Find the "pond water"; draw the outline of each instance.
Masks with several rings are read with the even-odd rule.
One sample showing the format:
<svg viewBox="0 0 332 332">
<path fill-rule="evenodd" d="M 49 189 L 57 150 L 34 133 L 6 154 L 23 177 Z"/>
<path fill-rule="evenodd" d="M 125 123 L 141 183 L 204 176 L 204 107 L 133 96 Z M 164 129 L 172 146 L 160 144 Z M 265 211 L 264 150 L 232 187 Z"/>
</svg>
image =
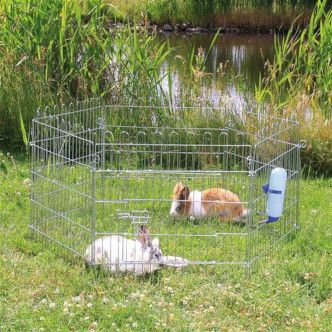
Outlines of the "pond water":
<svg viewBox="0 0 332 332">
<path fill-rule="evenodd" d="M 207 98 L 214 102 L 229 96 L 234 100 L 241 99 L 244 93 L 252 93 L 259 79 L 259 75 L 263 73 L 266 60 L 273 61 L 274 53 L 274 35 L 240 34 L 220 34 L 207 56 L 205 64 L 205 71 L 209 73 L 201 82 L 204 93 L 204 98 Z M 162 41 L 168 40 L 171 47 L 175 48 L 175 52 L 169 61 L 163 65 L 163 70 L 165 74 L 170 68 L 172 75 L 172 90 L 175 94 L 183 85 L 188 83 L 188 68 L 193 47 L 196 55 L 200 47 L 206 55 L 214 38 L 214 34 L 171 34 L 169 35 L 160 35 L 157 40 Z M 169 78 L 165 77 L 163 81 L 163 89 L 168 92 Z"/>
</svg>

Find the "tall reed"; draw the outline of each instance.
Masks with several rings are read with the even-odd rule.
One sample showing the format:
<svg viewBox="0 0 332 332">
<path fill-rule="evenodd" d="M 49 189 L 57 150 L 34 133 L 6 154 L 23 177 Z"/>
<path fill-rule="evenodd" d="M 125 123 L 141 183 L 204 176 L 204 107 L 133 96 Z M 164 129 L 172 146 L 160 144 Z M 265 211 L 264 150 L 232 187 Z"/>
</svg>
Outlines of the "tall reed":
<svg viewBox="0 0 332 332">
<path fill-rule="evenodd" d="M 0 28 L 0 60 L 2 64 L 0 71 L 0 138 L 3 145 L 20 145 L 29 129 L 22 126 L 29 124 L 35 109 L 39 106 L 64 102 L 74 99 L 84 99 L 95 96 L 102 96 L 125 103 L 133 102 L 146 104 L 156 102 L 161 87 L 160 68 L 165 58 L 171 51 L 166 43 L 155 43 L 155 36 L 150 36 L 145 32 L 139 33 L 128 26 L 121 30 L 109 31 L 108 24 L 113 11 L 103 0 L 88 0 L 81 2 L 66 0 L 29 0 L 2 0 L 1 5 Z"/>
<path fill-rule="evenodd" d="M 186 22 L 190 22 L 194 25 L 198 25 L 207 27 L 218 26 L 236 26 L 242 28 L 254 29 L 259 28 L 263 29 L 278 28 L 282 26 L 287 29 L 291 24 L 295 17 L 302 14 L 298 22 L 302 26 L 307 23 L 308 17 L 307 13 L 315 6 L 315 0 L 225 0 L 221 1 L 217 0 L 143 0 L 139 1 L 135 0 L 130 1 L 124 0 L 108 0 L 114 7 L 118 9 L 122 16 L 135 21 L 148 20 L 154 23 L 161 24 L 169 23 L 173 24 Z"/>
<path fill-rule="evenodd" d="M 332 101 L 332 60 L 331 56 L 332 48 L 332 9 L 327 9 L 327 0 L 318 0 L 307 27 L 302 31 L 292 29 L 281 39 L 275 37 L 275 47 L 276 55 L 272 64 L 267 64 L 266 74 L 260 81 L 256 89 L 256 99 L 261 102 L 269 102 L 271 106 L 276 112 L 285 114 L 296 113 L 298 119 L 301 123 L 301 136 L 308 141 L 303 152 L 304 160 L 309 169 L 318 173 L 332 175 L 332 111 L 331 107 Z"/>
</svg>

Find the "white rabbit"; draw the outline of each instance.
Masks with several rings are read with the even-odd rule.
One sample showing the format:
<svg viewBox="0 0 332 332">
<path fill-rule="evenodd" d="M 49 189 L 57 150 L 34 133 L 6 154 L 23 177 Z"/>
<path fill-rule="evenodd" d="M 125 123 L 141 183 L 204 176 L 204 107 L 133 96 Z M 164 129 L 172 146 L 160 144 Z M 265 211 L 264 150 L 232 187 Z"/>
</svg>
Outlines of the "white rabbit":
<svg viewBox="0 0 332 332">
<path fill-rule="evenodd" d="M 156 238 L 151 241 L 148 229 L 144 225 L 139 228 L 139 235 L 137 239 L 133 240 L 127 239 L 119 235 L 115 235 L 99 238 L 86 248 L 85 257 L 88 263 L 92 265 L 100 265 L 104 268 L 112 272 L 132 272 L 136 275 L 140 276 L 147 273 L 151 273 L 160 268 L 162 264 L 162 253 L 159 247 L 159 239 Z"/>
</svg>

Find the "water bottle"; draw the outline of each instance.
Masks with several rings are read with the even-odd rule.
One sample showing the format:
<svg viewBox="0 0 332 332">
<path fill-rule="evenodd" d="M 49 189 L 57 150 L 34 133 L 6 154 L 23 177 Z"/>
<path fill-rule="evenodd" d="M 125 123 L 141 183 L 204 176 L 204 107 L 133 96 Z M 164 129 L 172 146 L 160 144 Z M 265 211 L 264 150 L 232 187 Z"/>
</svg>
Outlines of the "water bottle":
<svg viewBox="0 0 332 332">
<path fill-rule="evenodd" d="M 271 172 L 269 184 L 263 186 L 264 191 L 267 193 L 267 212 L 268 218 L 266 222 L 268 223 L 277 221 L 281 217 L 283 209 L 287 177 L 287 173 L 284 168 L 278 167 L 279 168 L 274 168 Z"/>
</svg>

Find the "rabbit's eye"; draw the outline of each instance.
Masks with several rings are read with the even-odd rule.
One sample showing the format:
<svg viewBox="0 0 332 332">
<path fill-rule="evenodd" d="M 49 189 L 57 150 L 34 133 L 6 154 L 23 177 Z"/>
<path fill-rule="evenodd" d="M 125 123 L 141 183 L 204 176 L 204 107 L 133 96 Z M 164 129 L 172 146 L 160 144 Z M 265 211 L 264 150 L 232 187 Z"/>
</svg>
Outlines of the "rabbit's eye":
<svg viewBox="0 0 332 332">
<path fill-rule="evenodd" d="M 181 208 L 181 204 L 178 204 L 176 208 L 176 211 L 179 212 L 180 212 Z"/>
</svg>

